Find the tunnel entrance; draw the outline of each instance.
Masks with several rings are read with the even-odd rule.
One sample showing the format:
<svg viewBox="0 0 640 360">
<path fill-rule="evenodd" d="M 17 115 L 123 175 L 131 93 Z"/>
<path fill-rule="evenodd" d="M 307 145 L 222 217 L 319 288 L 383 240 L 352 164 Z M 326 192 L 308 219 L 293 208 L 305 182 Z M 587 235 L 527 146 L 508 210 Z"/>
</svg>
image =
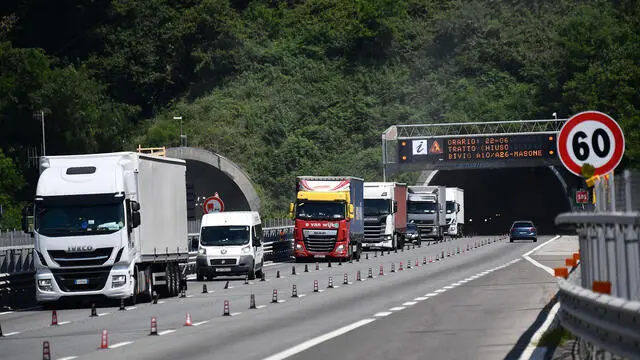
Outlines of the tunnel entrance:
<svg viewBox="0 0 640 360">
<path fill-rule="evenodd" d="M 260 211 L 260 200 L 254 187 L 245 171 L 232 161 L 218 154 L 200 148 L 184 147 L 166 148 L 166 156 L 186 160 L 187 205 L 189 224 L 189 233 L 199 232 L 199 224 L 203 213 L 202 206 L 205 199 L 217 193 L 224 203 L 225 211 Z"/>
<path fill-rule="evenodd" d="M 470 234 L 476 233 L 481 235 L 507 233 L 514 220 L 531 220 L 536 224 L 539 234 L 556 234 L 562 231 L 555 226 L 554 219 L 560 213 L 571 211 L 573 205 L 569 197 L 573 189 L 580 187 L 580 178 L 566 174 L 562 174 L 553 167 L 531 167 L 527 168 L 509 168 L 466 170 L 447 170 L 433 171 L 425 182 L 428 185 L 437 185 L 462 188 L 465 192 L 465 233 Z"/>
</svg>

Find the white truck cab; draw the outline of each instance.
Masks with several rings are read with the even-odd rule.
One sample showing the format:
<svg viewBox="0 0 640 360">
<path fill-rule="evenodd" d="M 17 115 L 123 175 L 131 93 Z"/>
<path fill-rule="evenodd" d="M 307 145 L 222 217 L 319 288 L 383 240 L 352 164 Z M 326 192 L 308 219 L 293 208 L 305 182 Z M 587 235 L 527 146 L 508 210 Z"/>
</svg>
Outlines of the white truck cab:
<svg viewBox="0 0 640 360">
<path fill-rule="evenodd" d="M 206 276 L 209 281 L 216 276 L 227 276 L 246 275 L 251 280 L 262 276 L 264 261 L 263 237 L 261 220 L 258 212 L 248 211 L 234 211 L 232 212 L 220 212 L 205 214 L 202 218 L 199 243 L 199 251 L 196 262 L 197 280 L 202 282 Z"/>
</svg>

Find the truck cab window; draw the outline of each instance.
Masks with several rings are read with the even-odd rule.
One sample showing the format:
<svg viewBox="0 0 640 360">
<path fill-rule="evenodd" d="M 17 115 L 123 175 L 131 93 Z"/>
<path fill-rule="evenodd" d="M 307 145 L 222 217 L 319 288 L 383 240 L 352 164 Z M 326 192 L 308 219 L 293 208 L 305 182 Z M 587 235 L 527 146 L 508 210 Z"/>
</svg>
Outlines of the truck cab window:
<svg viewBox="0 0 640 360">
<path fill-rule="evenodd" d="M 331 202 L 309 201 L 299 201 L 296 207 L 297 215 L 296 217 L 300 219 L 311 220 L 342 220 L 345 218 L 346 208 L 346 202 Z"/>
<path fill-rule="evenodd" d="M 42 235 L 55 237 L 58 236 L 67 236 L 111 233 L 119 230 L 124 227 L 124 207 L 122 203 L 115 203 L 111 204 L 87 205 L 37 205 L 35 227 L 36 231 Z"/>
<path fill-rule="evenodd" d="M 249 243 L 250 234 L 249 226 L 208 226 L 202 228 L 200 242 L 204 246 L 223 246 L 244 245 Z"/>
</svg>

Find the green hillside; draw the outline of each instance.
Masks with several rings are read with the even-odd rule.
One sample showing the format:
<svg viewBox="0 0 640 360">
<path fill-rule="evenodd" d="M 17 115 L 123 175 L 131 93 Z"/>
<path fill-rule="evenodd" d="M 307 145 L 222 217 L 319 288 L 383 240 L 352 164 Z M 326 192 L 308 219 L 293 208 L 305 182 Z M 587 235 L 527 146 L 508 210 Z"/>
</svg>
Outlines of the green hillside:
<svg viewBox="0 0 640 360">
<path fill-rule="evenodd" d="M 554 111 L 562 118 L 587 109 L 604 111 L 620 122 L 626 132 L 627 146 L 623 167 L 637 167 L 640 163 L 640 8 L 635 1 L 549 1 L 323 0 L 256 1 L 208 0 L 91 1 L 80 4 L 71 0 L 37 3 L 24 0 L 2 5 L 0 29 L 0 201 L 7 210 L 0 228 L 17 226 L 16 207 L 32 193 L 36 170 L 28 165 L 27 150 L 41 147 L 40 122 L 31 115 L 34 109 L 45 109 L 48 154 L 132 150 L 137 146 L 178 146 L 179 125 L 172 116 L 182 115 L 189 144 L 219 152 L 244 167 L 258 187 L 265 205 L 265 218 L 282 216 L 293 193 L 293 178 L 298 174 L 355 175 L 371 180 L 381 179 L 380 133 L 390 125 L 404 123 L 451 122 L 550 118 Z M 404 174 L 404 180 L 415 179 L 416 174 Z"/>
</svg>

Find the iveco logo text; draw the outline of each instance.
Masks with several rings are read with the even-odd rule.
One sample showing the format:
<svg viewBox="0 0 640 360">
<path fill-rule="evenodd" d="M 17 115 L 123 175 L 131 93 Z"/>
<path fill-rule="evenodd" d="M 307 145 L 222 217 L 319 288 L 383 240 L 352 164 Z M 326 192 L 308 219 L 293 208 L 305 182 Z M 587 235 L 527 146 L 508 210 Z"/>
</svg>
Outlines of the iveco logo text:
<svg viewBox="0 0 640 360">
<path fill-rule="evenodd" d="M 77 246 L 69 246 L 67 252 L 89 252 L 93 251 L 93 247 L 90 245 L 79 245 Z"/>
</svg>

